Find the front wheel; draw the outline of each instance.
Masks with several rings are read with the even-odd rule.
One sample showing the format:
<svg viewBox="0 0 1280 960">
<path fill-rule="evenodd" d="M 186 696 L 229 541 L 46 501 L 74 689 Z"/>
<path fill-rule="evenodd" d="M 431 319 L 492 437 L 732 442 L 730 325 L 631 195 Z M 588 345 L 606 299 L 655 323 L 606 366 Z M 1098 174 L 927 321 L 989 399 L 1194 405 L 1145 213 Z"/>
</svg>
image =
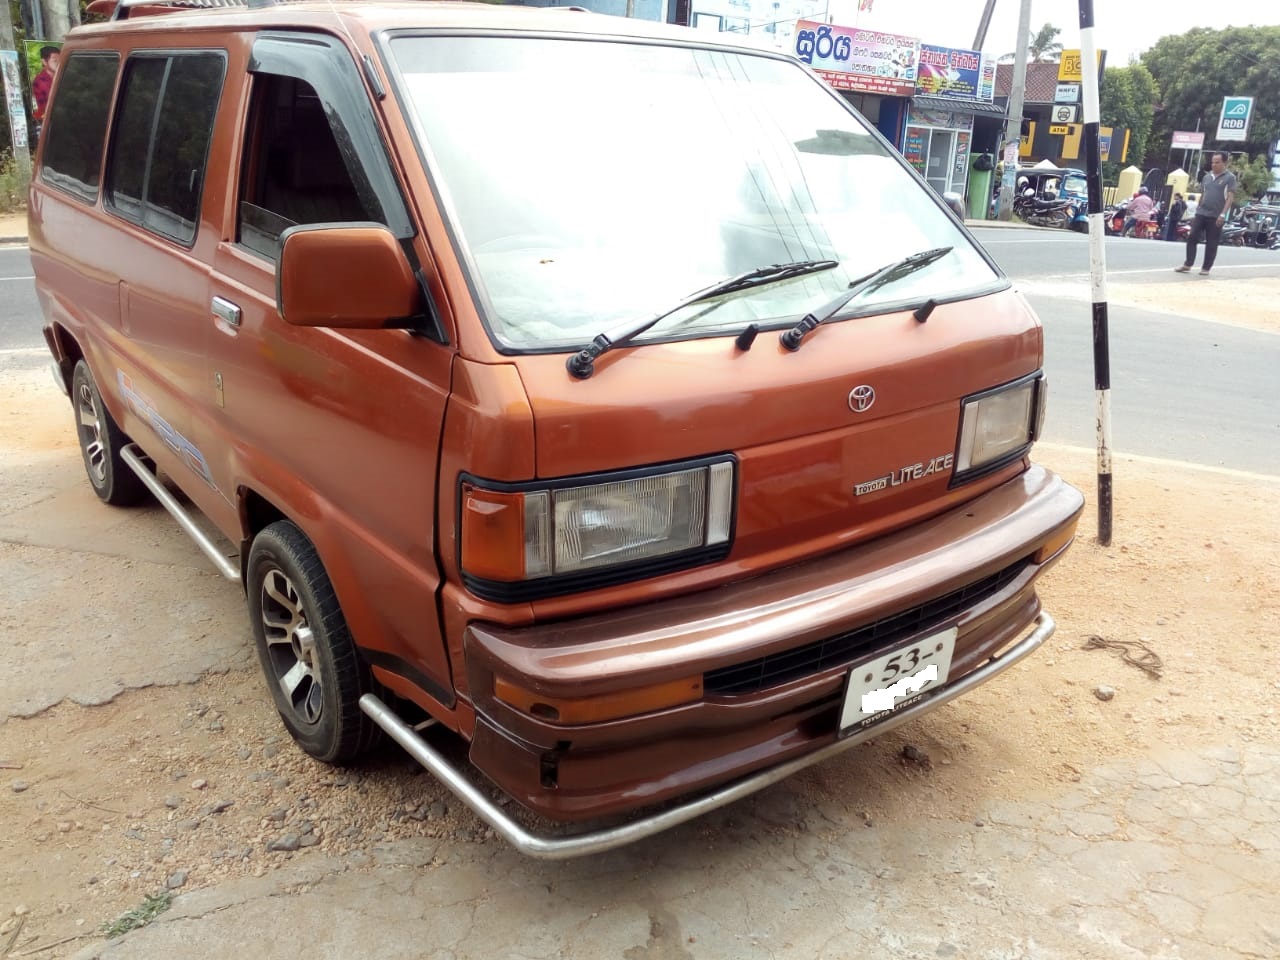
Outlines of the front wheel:
<svg viewBox="0 0 1280 960">
<path fill-rule="evenodd" d="M 298 744 L 312 757 L 327 763 L 349 762 L 364 753 L 379 739 L 380 729 L 359 709 L 359 698 L 374 687 L 370 673 L 357 651 L 331 583 L 315 549 L 307 537 L 290 521 L 279 521 L 264 528 L 253 540 L 247 565 L 246 590 L 258 655 L 281 719 Z"/>
<path fill-rule="evenodd" d="M 88 365 L 82 358 L 74 368 L 71 391 L 75 413 L 78 439 L 87 476 L 97 496 L 105 503 L 116 506 L 128 506 L 140 503 L 147 497 L 148 491 L 142 481 L 120 457 L 120 450 L 130 442 L 107 411 Z"/>
</svg>

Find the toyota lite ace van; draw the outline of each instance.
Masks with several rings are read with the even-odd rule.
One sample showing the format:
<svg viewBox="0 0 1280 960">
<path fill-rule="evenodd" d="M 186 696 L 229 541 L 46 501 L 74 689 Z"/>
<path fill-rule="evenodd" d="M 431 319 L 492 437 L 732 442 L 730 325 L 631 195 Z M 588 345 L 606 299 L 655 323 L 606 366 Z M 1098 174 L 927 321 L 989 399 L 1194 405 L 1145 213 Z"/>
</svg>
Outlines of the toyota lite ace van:
<svg viewBox="0 0 1280 960">
<path fill-rule="evenodd" d="M 545 858 L 608 849 L 691 818 L 937 707 L 1026 657 L 1053 632 L 1035 583 L 1074 538 L 1082 496 L 1029 458 L 1046 407 L 1042 330 L 1025 300 L 900 156 L 805 65 L 737 38 L 570 10 L 424 2 L 178 3 L 96 0 L 109 22 L 74 29 L 65 46 L 30 194 L 30 249 L 56 378 L 69 394 L 89 482 L 108 505 L 159 499 L 227 577 L 242 583 L 267 689 L 300 749 L 326 763 L 350 763 L 388 733 L 520 849 Z"/>
</svg>

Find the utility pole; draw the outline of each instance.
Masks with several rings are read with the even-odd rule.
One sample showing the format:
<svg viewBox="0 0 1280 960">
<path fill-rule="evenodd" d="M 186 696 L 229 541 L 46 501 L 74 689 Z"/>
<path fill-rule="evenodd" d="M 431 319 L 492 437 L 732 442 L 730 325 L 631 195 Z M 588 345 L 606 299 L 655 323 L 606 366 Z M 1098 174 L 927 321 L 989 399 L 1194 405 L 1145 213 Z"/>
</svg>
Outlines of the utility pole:
<svg viewBox="0 0 1280 960">
<path fill-rule="evenodd" d="M 1089 235 L 1097 441 L 1097 493 L 1098 543 L 1108 547 L 1112 541 L 1113 519 L 1112 475 L 1112 447 L 1110 405 L 1111 378 L 1109 348 L 1109 324 L 1104 226 L 1102 210 L 1102 190 L 1100 132 L 1100 72 L 1094 38 L 1094 0 L 1078 0 L 1081 34 L 1084 140 L 1088 189 Z"/>
<path fill-rule="evenodd" d="M 0 82 L 0 88 L 9 111 L 8 119 L 14 156 L 25 181 L 29 179 L 31 170 L 27 139 L 27 129 L 25 104 L 20 85 L 19 56 L 17 52 L 10 7 L 8 0 L 0 0 L 0 72 L 3 76 Z"/>
<path fill-rule="evenodd" d="M 995 5 L 996 0 L 986 0 L 986 4 L 980 20 L 972 49 L 981 53 Z"/>
<path fill-rule="evenodd" d="M 1009 107 L 1009 116 L 1006 124 L 1004 162 L 998 219 L 1004 221 L 1011 220 L 1016 180 L 1016 170 L 1018 158 L 1025 87 L 1031 8 L 1031 0 L 1022 0 L 1019 18 L 1018 34 Z"/>
<path fill-rule="evenodd" d="M 43 13 L 44 39 L 59 43 L 63 41 L 68 30 L 74 25 L 79 23 L 79 13 L 77 0 L 31 0 L 33 7 L 42 7 Z M 74 18 L 71 8 L 75 8 Z"/>
</svg>

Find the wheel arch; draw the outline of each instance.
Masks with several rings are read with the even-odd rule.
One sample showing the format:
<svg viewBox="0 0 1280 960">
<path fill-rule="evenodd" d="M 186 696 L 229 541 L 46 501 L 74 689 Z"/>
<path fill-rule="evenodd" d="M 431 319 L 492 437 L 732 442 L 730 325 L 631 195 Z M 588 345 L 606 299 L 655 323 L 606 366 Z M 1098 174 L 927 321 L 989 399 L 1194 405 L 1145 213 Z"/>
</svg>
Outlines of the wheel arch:
<svg viewBox="0 0 1280 960">
<path fill-rule="evenodd" d="M 275 504 L 256 490 L 249 488 L 242 488 L 240 492 L 240 504 L 239 509 L 243 534 L 239 547 L 241 582 L 243 588 L 247 590 L 247 567 L 250 550 L 255 536 L 263 529 L 272 523 L 282 520 L 288 520 L 296 525 L 298 524 Z"/>
<path fill-rule="evenodd" d="M 85 358 L 85 353 L 78 341 L 62 324 L 54 322 L 46 325 L 43 329 L 44 338 L 52 356 L 55 370 L 65 391 L 69 396 L 75 367 L 78 361 Z"/>
</svg>

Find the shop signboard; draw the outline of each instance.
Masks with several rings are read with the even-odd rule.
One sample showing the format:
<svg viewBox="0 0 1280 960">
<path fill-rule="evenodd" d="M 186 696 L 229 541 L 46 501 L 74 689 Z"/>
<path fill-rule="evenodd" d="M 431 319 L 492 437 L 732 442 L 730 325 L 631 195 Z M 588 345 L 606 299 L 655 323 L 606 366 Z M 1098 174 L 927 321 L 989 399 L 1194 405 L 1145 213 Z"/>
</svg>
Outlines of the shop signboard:
<svg viewBox="0 0 1280 960">
<path fill-rule="evenodd" d="M 925 138 L 928 131 L 913 127 L 908 127 L 903 150 L 903 157 L 923 176 L 925 172 Z"/>
<path fill-rule="evenodd" d="M 984 88 L 984 69 L 991 61 L 975 51 L 921 44 L 916 89 L 918 93 L 937 97 L 968 100 L 992 100 L 994 92 L 994 82 Z M 990 75 L 994 79 L 994 69 Z"/>
<path fill-rule="evenodd" d="M 1082 83 L 1083 79 L 1082 70 L 1082 52 L 1078 49 L 1064 49 L 1061 53 L 1059 60 L 1059 70 L 1058 81 Z M 1098 73 L 1100 77 L 1105 60 L 1105 50 L 1097 50 L 1095 54 L 1098 66 Z"/>
<path fill-rule="evenodd" d="M 995 56 L 984 54 L 982 64 L 978 99 L 989 102 L 994 102 L 994 93 L 997 62 Z"/>
<path fill-rule="evenodd" d="M 1081 86 L 1079 83 L 1059 83 L 1056 85 L 1055 98 L 1055 103 L 1076 103 L 1080 102 Z"/>
<path fill-rule="evenodd" d="M 795 56 L 809 65 L 834 88 L 904 97 L 912 96 L 915 91 L 919 49 L 919 42 L 915 38 L 800 19 L 795 30 Z"/>
<path fill-rule="evenodd" d="M 1254 102 L 1254 98 L 1247 96 L 1228 96 L 1223 98 L 1223 104 L 1216 139 L 1220 141 L 1246 141 Z"/>
<path fill-rule="evenodd" d="M 1175 131 L 1172 135 L 1171 149 L 1197 150 L 1202 149 L 1204 145 L 1205 133 L 1201 131 Z"/>
<path fill-rule="evenodd" d="M 17 51 L 7 50 L 0 50 L 0 91 L 4 94 L 14 152 L 25 154 L 28 133 L 26 119 L 26 112 L 19 72 L 19 56 Z"/>
<path fill-rule="evenodd" d="M 953 180 L 963 183 L 967 181 L 970 146 L 970 131 L 959 131 L 956 135 L 956 140 L 953 175 Z"/>
</svg>

